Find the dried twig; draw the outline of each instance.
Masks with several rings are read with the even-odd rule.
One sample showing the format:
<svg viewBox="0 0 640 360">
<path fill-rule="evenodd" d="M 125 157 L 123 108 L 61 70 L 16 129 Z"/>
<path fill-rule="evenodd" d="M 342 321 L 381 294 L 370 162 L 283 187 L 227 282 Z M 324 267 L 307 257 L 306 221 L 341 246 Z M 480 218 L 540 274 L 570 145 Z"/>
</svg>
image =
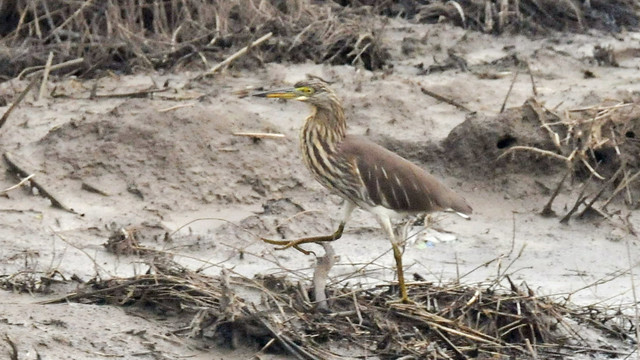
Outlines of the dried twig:
<svg viewBox="0 0 640 360">
<path fill-rule="evenodd" d="M 525 64 L 527 68 L 528 73 L 529 73 L 532 89 L 532 90 L 534 97 L 537 97 L 538 95 L 537 89 L 535 81 L 530 65 L 528 61 L 524 61 Z"/>
<path fill-rule="evenodd" d="M 555 216 L 555 212 L 553 211 L 552 206 L 553 202 L 560 192 L 563 184 L 568 176 L 572 171 L 572 170 L 573 169 L 569 168 L 556 187 L 556 188 L 553 193 L 549 200 L 541 212 L 541 215 L 546 217 L 550 217 Z"/>
<path fill-rule="evenodd" d="M 1 191 L 0 190 L 0 195 L 6 194 L 7 193 L 22 186 L 28 182 L 29 180 L 35 176 L 35 174 L 30 174 L 30 175 L 24 178 L 18 183 L 12 186 Z"/>
<path fill-rule="evenodd" d="M 512 146 L 507 150 L 500 155 L 499 155 L 497 159 L 500 159 L 511 153 L 515 152 L 517 150 L 525 150 L 534 152 L 564 161 L 564 162 L 571 163 L 569 158 L 559 154 L 550 151 L 537 148 L 528 146 Z"/>
<path fill-rule="evenodd" d="M 24 99 L 30 90 L 34 87 L 37 82 L 37 78 L 34 78 L 29 84 L 27 87 L 18 97 L 7 110 L 0 119 L 0 129 L 4 125 L 9 116 L 12 112 Z"/>
<path fill-rule="evenodd" d="M 110 196 L 108 193 L 96 187 L 95 186 L 84 181 L 83 180 L 81 187 L 81 189 L 86 191 L 99 194 L 103 196 Z"/>
<path fill-rule="evenodd" d="M 227 66 L 233 62 L 247 53 L 252 48 L 258 46 L 272 37 L 273 33 L 269 32 L 263 36 L 238 51 L 230 56 L 226 59 L 218 64 L 205 73 L 200 75 L 192 80 L 199 80 L 203 78 L 207 77 L 215 73 L 221 69 Z"/>
<path fill-rule="evenodd" d="M 519 74 L 519 68 L 515 73 L 512 79 L 512 81 L 509 88 L 502 105 L 500 111 L 500 113 L 503 113 L 505 109 L 507 102 L 512 90 L 517 78 Z"/>
<path fill-rule="evenodd" d="M 560 221 L 560 223 L 564 224 L 568 224 L 569 221 L 571 217 L 579 208 L 586 200 L 587 196 L 583 196 L 586 188 L 586 184 L 584 184 L 579 195 L 578 196 L 574 205 L 570 210 Z"/>
<path fill-rule="evenodd" d="M 50 52 L 48 56 L 47 62 L 46 62 L 43 75 L 40 89 L 38 97 L 38 101 L 41 101 L 44 97 L 46 92 L 48 79 L 52 64 L 53 58 L 53 52 Z"/>
<path fill-rule="evenodd" d="M 4 339 L 7 343 L 11 349 L 11 351 L 9 355 L 11 360 L 19 360 L 18 355 L 18 351 L 17 347 L 13 341 L 11 339 L 8 334 L 5 333 L 4 335 Z"/>
<path fill-rule="evenodd" d="M 42 74 L 44 71 L 45 66 L 36 66 L 32 67 L 28 67 L 24 69 L 18 74 L 17 79 L 21 79 L 24 75 L 27 79 L 28 78 Z M 83 57 L 71 60 L 61 63 L 50 66 L 50 71 L 52 71 L 80 64 L 84 62 L 84 58 Z M 32 72 L 25 76 L 25 74 L 30 71 L 34 71 Z"/>
<path fill-rule="evenodd" d="M 234 132 L 233 135 L 238 136 L 242 136 L 254 138 L 272 138 L 270 139 L 284 138 L 285 136 L 284 134 L 278 133 L 270 133 L 250 132 Z"/>
<path fill-rule="evenodd" d="M 420 88 L 422 92 L 423 93 L 436 99 L 444 102 L 454 106 L 459 109 L 466 112 L 472 112 L 472 111 L 463 105 L 454 100 L 445 97 L 423 87 Z"/>
<path fill-rule="evenodd" d="M 130 92 L 126 93 L 106 94 L 96 94 L 93 98 L 142 98 L 156 93 L 163 92 L 170 90 L 167 86 L 166 88 L 158 89 L 156 88 L 137 91 Z"/>
<path fill-rule="evenodd" d="M 586 204 L 585 208 L 578 216 L 578 218 L 581 218 L 585 216 L 587 212 L 591 209 L 593 209 L 593 206 L 595 203 L 609 186 L 616 180 L 618 176 L 622 171 L 622 165 L 601 187 L 594 197 Z"/>
<path fill-rule="evenodd" d="M 32 186 L 38 189 L 39 193 L 50 200 L 52 205 L 53 206 L 72 213 L 78 213 L 67 206 L 62 202 L 41 184 L 37 180 L 33 179 L 31 181 Z M 5 161 L 11 170 L 15 172 L 22 177 L 29 177 L 32 173 L 27 171 L 13 159 L 13 155 L 6 151 L 3 155 Z"/>
<path fill-rule="evenodd" d="M 639 171 L 624 181 L 620 183 L 604 204 L 603 204 L 601 208 L 605 209 L 608 205 L 618 193 L 627 187 L 634 181 L 640 177 L 640 171 Z"/>
<path fill-rule="evenodd" d="M 195 103 L 186 103 L 182 104 L 178 104 L 167 108 L 160 109 L 157 111 L 162 113 L 171 111 L 186 107 L 191 107 L 197 104 Z"/>
</svg>

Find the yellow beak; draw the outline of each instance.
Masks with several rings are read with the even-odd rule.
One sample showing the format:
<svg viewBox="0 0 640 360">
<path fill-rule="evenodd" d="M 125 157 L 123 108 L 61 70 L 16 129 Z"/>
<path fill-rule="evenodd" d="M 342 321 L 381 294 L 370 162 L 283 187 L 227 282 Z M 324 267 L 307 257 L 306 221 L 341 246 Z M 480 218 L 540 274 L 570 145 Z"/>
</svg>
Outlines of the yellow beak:
<svg viewBox="0 0 640 360">
<path fill-rule="evenodd" d="M 282 89 L 263 92 L 257 93 L 252 94 L 252 96 L 260 97 L 273 98 L 304 100 L 300 98 L 303 97 L 293 87 L 289 89 Z"/>
</svg>

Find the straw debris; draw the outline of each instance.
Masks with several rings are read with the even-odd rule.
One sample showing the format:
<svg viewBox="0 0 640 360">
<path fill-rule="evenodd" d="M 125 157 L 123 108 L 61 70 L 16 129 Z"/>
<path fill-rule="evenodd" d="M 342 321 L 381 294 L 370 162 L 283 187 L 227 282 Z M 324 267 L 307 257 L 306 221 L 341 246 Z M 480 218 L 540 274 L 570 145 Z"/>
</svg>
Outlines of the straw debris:
<svg viewBox="0 0 640 360">
<path fill-rule="evenodd" d="M 489 33 L 520 32 L 535 34 L 544 34 L 552 30 L 584 31 L 593 28 L 608 31 L 618 32 L 625 28 L 636 28 L 639 22 L 638 16 L 639 4 L 631 0 L 595 1 L 557 0 L 503 0 L 459 1 L 430 1 L 415 8 L 415 18 L 421 22 L 434 22 L 446 19 L 457 25 Z"/>
<path fill-rule="evenodd" d="M 272 38 L 250 50 L 250 54 L 235 62 L 236 66 L 245 67 L 273 61 L 308 61 L 359 65 L 371 70 L 381 68 L 389 57 L 379 38 L 383 25 L 382 18 L 373 14 L 365 8 L 342 7 L 332 2 L 316 3 L 309 0 L 263 1 L 254 0 L 210 1 L 200 0 L 178 1 L 160 1 L 156 0 L 141 2 L 122 0 L 69 2 L 60 0 L 21 0 L 0 3 L 0 18 L 4 19 L 0 27 L 0 76 L 15 77 L 23 68 L 44 65 L 49 53 L 54 53 L 57 62 L 83 58 L 82 63 L 65 70 L 69 73 L 90 76 L 103 69 L 132 72 L 137 68 L 164 68 L 175 69 L 194 63 L 210 69 L 209 62 L 218 63 L 265 34 L 274 33 Z"/>
<path fill-rule="evenodd" d="M 588 341 L 578 325 L 601 331 L 603 335 L 634 341 L 630 333 L 634 324 L 619 311 L 615 312 L 593 306 L 583 308 L 538 296 L 525 284 L 515 285 L 508 276 L 501 276 L 502 282 L 497 281 L 466 285 L 459 284 L 435 285 L 424 281 L 411 284 L 409 290 L 415 304 L 392 304 L 396 297 L 392 287 L 385 285 L 367 289 L 357 289 L 328 287 L 330 313 L 315 311 L 315 304 L 309 301 L 308 290 L 283 278 L 268 276 L 249 279 L 223 271 L 220 277 L 211 277 L 192 271 L 166 259 L 156 259 L 145 274 L 128 278 L 96 279 L 90 281 L 83 289 L 47 303 L 74 301 L 84 303 L 130 306 L 136 305 L 170 314 L 188 316 L 189 325 L 175 331 L 182 335 L 213 337 L 235 345 L 248 341 L 275 351 L 283 351 L 301 359 L 332 359 L 347 358 L 358 352 L 382 358 L 474 358 L 531 357 L 533 352 L 541 357 L 561 357 L 579 351 L 587 353 L 611 353 L 611 349 Z M 250 304 L 234 292 L 239 287 L 256 291 L 262 301 L 258 304 Z"/>
<path fill-rule="evenodd" d="M 607 99 L 600 104 L 583 108 L 569 109 L 560 114 L 545 108 L 534 99 L 530 99 L 527 104 L 536 114 L 541 127 L 548 135 L 552 149 L 545 149 L 534 146 L 522 145 L 509 147 L 499 156 L 502 158 L 522 152 L 529 152 L 564 162 L 572 175 L 576 178 L 584 182 L 574 206 L 562 221 L 565 222 L 584 205 L 579 217 L 583 217 L 590 212 L 609 219 L 606 209 L 607 205 L 621 194 L 626 204 L 631 208 L 637 207 L 640 194 L 640 143 L 640 100 L 632 98 L 624 100 Z M 557 194 L 556 192 L 545 208 L 545 213 L 550 214 L 551 203 Z M 567 177 L 564 177 L 557 188 L 561 187 Z M 597 200 L 601 200 L 599 208 L 595 207 Z M 594 189 L 587 188 L 590 184 Z"/>
</svg>

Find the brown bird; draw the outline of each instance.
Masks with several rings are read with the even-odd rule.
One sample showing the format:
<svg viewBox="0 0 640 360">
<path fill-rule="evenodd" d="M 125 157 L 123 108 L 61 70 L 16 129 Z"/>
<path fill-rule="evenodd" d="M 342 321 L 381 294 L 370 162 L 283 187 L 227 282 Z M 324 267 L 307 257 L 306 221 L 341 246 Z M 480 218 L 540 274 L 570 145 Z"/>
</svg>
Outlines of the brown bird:
<svg viewBox="0 0 640 360">
<path fill-rule="evenodd" d="M 317 181 L 346 200 L 343 218 L 336 232 L 330 235 L 311 237 L 294 240 L 263 240 L 269 243 L 283 246 L 279 249 L 293 247 L 307 254 L 299 245 L 303 244 L 337 240 L 341 237 L 346 223 L 355 207 L 359 207 L 375 215 L 380 225 L 386 232 L 392 244 L 402 302 L 409 302 L 403 274 L 401 244 L 406 239 L 398 239 L 391 220 L 412 215 L 437 211 L 453 211 L 466 215 L 471 214 L 472 209 L 466 200 L 416 165 L 394 153 L 370 141 L 364 137 L 346 134 L 347 126 L 342 104 L 334 92 L 323 80 L 311 79 L 297 83 L 293 88 L 258 93 L 253 96 L 298 100 L 311 104 L 312 112 L 307 118 L 300 133 L 301 147 L 305 163 Z"/>
</svg>

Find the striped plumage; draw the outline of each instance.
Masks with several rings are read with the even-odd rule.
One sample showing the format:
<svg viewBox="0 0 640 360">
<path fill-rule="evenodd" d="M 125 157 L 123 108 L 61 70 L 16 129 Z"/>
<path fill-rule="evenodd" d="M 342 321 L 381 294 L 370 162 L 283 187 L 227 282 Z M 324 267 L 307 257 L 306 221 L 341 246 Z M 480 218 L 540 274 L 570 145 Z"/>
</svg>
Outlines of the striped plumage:
<svg viewBox="0 0 640 360">
<path fill-rule="evenodd" d="M 365 137 L 346 134 L 346 123 L 342 106 L 334 92 L 323 82 L 318 79 L 296 83 L 295 88 L 308 87 L 315 89 L 314 96 L 306 100 L 314 106 L 313 112 L 306 120 L 300 134 L 303 157 L 307 166 L 318 181 L 325 186 L 365 209 L 380 206 L 395 211 L 408 214 L 446 210 L 450 209 L 468 215 L 473 211 L 464 198 L 457 194 L 419 167 L 390 151 L 370 141 Z"/>
<path fill-rule="evenodd" d="M 398 272 L 398 278 L 403 302 L 408 300 L 402 269 L 401 253 L 398 240 L 392 226 L 391 218 L 414 214 L 449 210 L 468 215 L 473 211 L 464 198 L 457 194 L 419 167 L 405 159 L 363 137 L 346 134 L 346 122 L 342 105 L 334 92 L 322 80 L 312 79 L 297 83 L 293 89 L 271 91 L 254 95 L 266 97 L 292 99 L 309 103 L 312 107 L 312 113 L 306 120 L 300 134 L 303 159 L 315 178 L 326 187 L 342 196 L 347 200 L 344 217 L 338 230 L 332 235 L 285 241 L 264 240 L 270 243 L 299 249 L 300 244 L 338 239 L 353 209 L 358 206 L 374 214 L 391 239 Z"/>
</svg>

